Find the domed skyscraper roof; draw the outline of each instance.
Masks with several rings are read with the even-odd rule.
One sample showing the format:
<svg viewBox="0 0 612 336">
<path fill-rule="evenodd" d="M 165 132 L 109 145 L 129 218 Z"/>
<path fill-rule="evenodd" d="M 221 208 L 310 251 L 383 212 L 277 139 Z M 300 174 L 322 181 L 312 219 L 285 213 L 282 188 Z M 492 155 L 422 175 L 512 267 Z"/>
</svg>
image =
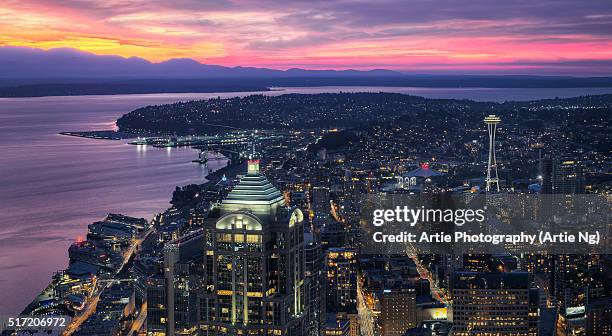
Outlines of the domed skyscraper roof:
<svg viewBox="0 0 612 336">
<path fill-rule="evenodd" d="M 260 161 L 259 156 L 255 151 L 249 156 L 247 173 L 230 192 L 222 202 L 221 207 L 222 213 L 228 213 L 238 211 L 242 211 L 252 213 L 265 222 L 272 217 L 276 217 L 277 211 L 285 207 L 285 202 L 282 193 L 260 172 L 259 167 Z"/>
</svg>

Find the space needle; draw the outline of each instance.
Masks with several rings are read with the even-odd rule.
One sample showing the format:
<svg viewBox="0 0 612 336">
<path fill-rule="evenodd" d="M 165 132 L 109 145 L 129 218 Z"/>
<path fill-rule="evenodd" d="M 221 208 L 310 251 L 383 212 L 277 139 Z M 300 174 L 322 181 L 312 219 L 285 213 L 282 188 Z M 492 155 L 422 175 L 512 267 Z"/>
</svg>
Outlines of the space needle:
<svg viewBox="0 0 612 336">
<path fill-rule="evenodd" d="M 487 192 L 491 191 L 492 183 L 496 185 L 497 192 L 501 191 L 500 190 L 495 151 L 495 140 L 497 125 L 502 121 L 499 117 L 495 115 L 488 115 L 484 120 L 485 124 L 487 125 L 489 137 L 489 148 L 488 161 L 486 181 L 486 190 Z"/>
</svg>

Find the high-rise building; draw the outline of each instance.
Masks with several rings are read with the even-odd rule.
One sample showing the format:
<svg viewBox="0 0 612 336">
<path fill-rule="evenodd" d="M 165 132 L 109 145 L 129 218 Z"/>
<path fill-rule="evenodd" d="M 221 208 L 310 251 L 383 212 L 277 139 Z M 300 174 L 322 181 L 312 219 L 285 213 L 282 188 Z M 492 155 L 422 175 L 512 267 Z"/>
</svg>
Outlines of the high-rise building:
<svg viewBox="0 0 612 336">
<path fill-rule="evenodd" d="M 582 164 L 580 161 L 573 159 L 556 159 L 548 157 L 544 157 L 540 163 L 540 168 L 542 179 L 542 184 L 541 193 L 546 194 L 583 194 L 585 191 L 585 184 Z"/>
<path fill-rule="evenodd" d="M 320 335 L 321 329 L 326 322 L 325 307 L 325 264 L 325 258 L 321 242 L 317 238 L 312 232 L 306 232 L 304 236 L 305 272 L 306 294 L 306 301 L 305 334 L 308 336 L 316 336 Z"/>
<path fill-rule="evenodd" d="M 548 157 L 540 158 L 539 169 L 541 181 L 541 185 L 540 194 L 553 194 L 553 169 L 554 161 L 551 157 L 547 156 Z"/>
<path fill-rule="evenodd" d="M 326 308 L 328 312 L 351 312 L 356 310 L 357 290 L 357 255 L 354 250 L 345 248 L 333 248 L 328 250 L 327 255 L 327 285 L 328 291 Z"/>
<path fill-rule="evenodd" d="M 457 272 L 453 279 L 452 302 L 453 335 L 462 336 L 508 335 L 525 336 L 537 336 L 539 319 L 538 310 L 538 291 L 532 288 L 529 273 L 523 272 L 497 273 L 469 272 Z"/>
<path fill-rule="evenodd" d="M 198 314 L 199 296 L 203 289 L 203 273 L 202 260 L 203 230 L 201 229 L 189 233 L 178 239 L 165 244 L 163 252 L 163 272 L 148 277 L 145 282 L 147 302 L 147 336 L 164 335 L 188 334 L 196 330 L 199 320 Z"/>
<path fill-rule="evenodd" d="M 217 208 L 212 210 L 205 226 L 204 257 L 204 292 L 200 298 L 200 333 L 207 335 L 302 335 L 305 308 L 304 269 L 304 241 L 303 214 L 298 208 L 286 206 L 282 193 L 269 182 L 259 169 L 259 160 L 254 154 L 248 162 L 248 171 Z"/>
<path fill-rule="evenodd" d="M 339 221 L 328 215 L 327 219 L 319 223 L 319 227 L 318 228 L 320 232 L 321 242 L 324 249 L 327 250 L 333 248 L 341 248 L 346 246 L 349 241 L 349 232 L 347 228 L 345 223 Z"/>
<path fill-rule="evenodd" d="M 163 275 L 156 275 L 147 278 L 146 283 L 147 313 L 146 319 L 147 331 L 147 336 L 166 336 L 167 320 L 166 284 Z"/>
<path fill-rule="evenodd" d="M 608 297 L 595 300 L 589 304 L 587 308 L 586 329 L 587 335 L 612 335 L 612 299 Z"/>
<path fill-rule="evenodd" d="M 166 286 L 165 290 L 166 296 L 166 329 L 167 335 L 186 334 L 191 333 L 197 328 L 198 320 L 198 300 L 199 294 L 203 288 L 203 274 L 202 259 L 203 231 L 201 229 L 188 234 L 164 246 L 164 275 Z"/>
<path fill-rule="evenodd" d="M 568 159 L 564 160 L 561 160 L 553 166 L 553 181 L 554 193 L 561 194 L 583 194 L 585 191 L 585 184 L 582 164 L 580 161 L 572 159 Z"/>
<path fill-rule="evenodd" d="M 408 329 L 416 327 L 417 323 L 416 318 L 416 289 L 412 286 L 400 285 L 384 289 L 380 301 L 381 306 L 380 313 L 380 322 L 383 336 L 403 336 Z"/>
<path fill-rule="evenodd" d="M 313 221 L 316 226 L 325 221 L 329 218 L 331 208 L 330 203 L 330 192 L 329 188 L 325 187 L 312 187 L 312 205 L 311 210 L 313 211 L 314 215 Z"/>
<path fill-rule="evenodd" d="M 588 292 L 591 276 L 589 271 L 592 267 L 593 260 L 590 255 L 554 255 L 553 260 L 554 297 L 556 305 L 563 311 L 567 308 L 576 307 L 584 307 L 587 302 Z"/>
<path fill-rule="evenodd" d="M 595 300 L 597 295 L 593 295 L 598 287 L 598 281 L 593 277 L 594 273 L 598 273 L 597 268 L 599 256 L 586 254 L 564 254 L 564 255 L 553 255 L 553 301 L 557 308 L 558 313 L 556 326 L 557 330 L 557 335 L 585 335 L 587 328 L 587 321 L 589 313 L 596 314 L 590 317 L 596 317 L 597 313 L 589 310 L 593 309 L 598 310 L 598 305 L 589 305 L 591 300 Z"/>
<path fill-rule="evenodd" d="M 550 299 L 557 308 L 557 316 L 556 327 L 558 335 L 565 335 L 584 334 L 586 330 L 587 306 L 590 295 L 589 291 L 593 284 L 591 271 L 596 263 L 597 257 L 592 255 L 563 254 L 552 256 L 552 277 Z M 542 208 L 542 212 L 545 218 L 552 218 L 555 214 L 561 218 L 553 223 L 556 230 L 563 231 L 563 226 L 568 225 L 570 230 L 575 224 L 573 220 L 566 221 L 564 217 L 571 216 L 571 211 L 559 216 L 559 209 L 571 209 L 580 204 L 579 198 L 572 198 L 560 197 L 554 195 L 572 195 L 585 193 L 585 187 L 582 163 L 574 159 L 562 159 L 546 157 L 541 160 L 540 167 L 542 178 L 541 194 L 554 194 L 550 198 L 546 198 Z M 567 252 L 572 253 L 571 249 Z"/>
</svg>

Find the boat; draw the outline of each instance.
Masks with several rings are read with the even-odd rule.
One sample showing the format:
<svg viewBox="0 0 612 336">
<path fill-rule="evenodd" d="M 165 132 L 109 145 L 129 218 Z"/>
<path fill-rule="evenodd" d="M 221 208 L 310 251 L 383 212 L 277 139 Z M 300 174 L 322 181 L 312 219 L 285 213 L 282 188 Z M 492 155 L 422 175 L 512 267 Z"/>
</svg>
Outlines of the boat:
<svg viewBox="0 0 612 336">
<path fill-rule="evenodd" d="M 199 152 L 198 159 L 193 160 L 191 161 L 197 163 L 202 164 L 207 164 L 208 162 L 208 151 L 203 150 Z"/>
</svg>

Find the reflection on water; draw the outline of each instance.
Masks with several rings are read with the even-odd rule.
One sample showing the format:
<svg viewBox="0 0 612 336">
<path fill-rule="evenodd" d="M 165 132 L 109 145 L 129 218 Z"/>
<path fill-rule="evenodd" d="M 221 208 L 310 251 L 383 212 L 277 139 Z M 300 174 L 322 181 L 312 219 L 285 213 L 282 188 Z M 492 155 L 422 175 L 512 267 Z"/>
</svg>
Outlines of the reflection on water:
<svg viewBox="0 0 612 336">
<path fill-rule="evenodd" d="M 126 101 L 114 98 L 109 102 L 97 97 L 84 98 L 68 97 L 64 100 L 55 97 L 31 99 L 0 99 L 0 199 L 0 303 L 0 314 L 17 313 L 46 286 L 53 272 L 65 267 L 67 263 L 67 246 L 79 236 L 85 236 L 87 225 L 103 218 L 109 211 L 150 218 L 155 213 L 169 207 L 169 200 L 175 186 L 203 182 L 208 172 L 190 161 L 197 157 L 197 151 L 187 148 L 159 148 L 131 145 L 123 141 L 97 140 L 57 135 L 59 131 L 76 130 L 107 129 L 121 114 L 148 103 L 146 99 L 135 100 L 132 96 Z M 208 165 L 214 169 L 222 166 L 225 162 L 211 161 Z"/>
</svg>

